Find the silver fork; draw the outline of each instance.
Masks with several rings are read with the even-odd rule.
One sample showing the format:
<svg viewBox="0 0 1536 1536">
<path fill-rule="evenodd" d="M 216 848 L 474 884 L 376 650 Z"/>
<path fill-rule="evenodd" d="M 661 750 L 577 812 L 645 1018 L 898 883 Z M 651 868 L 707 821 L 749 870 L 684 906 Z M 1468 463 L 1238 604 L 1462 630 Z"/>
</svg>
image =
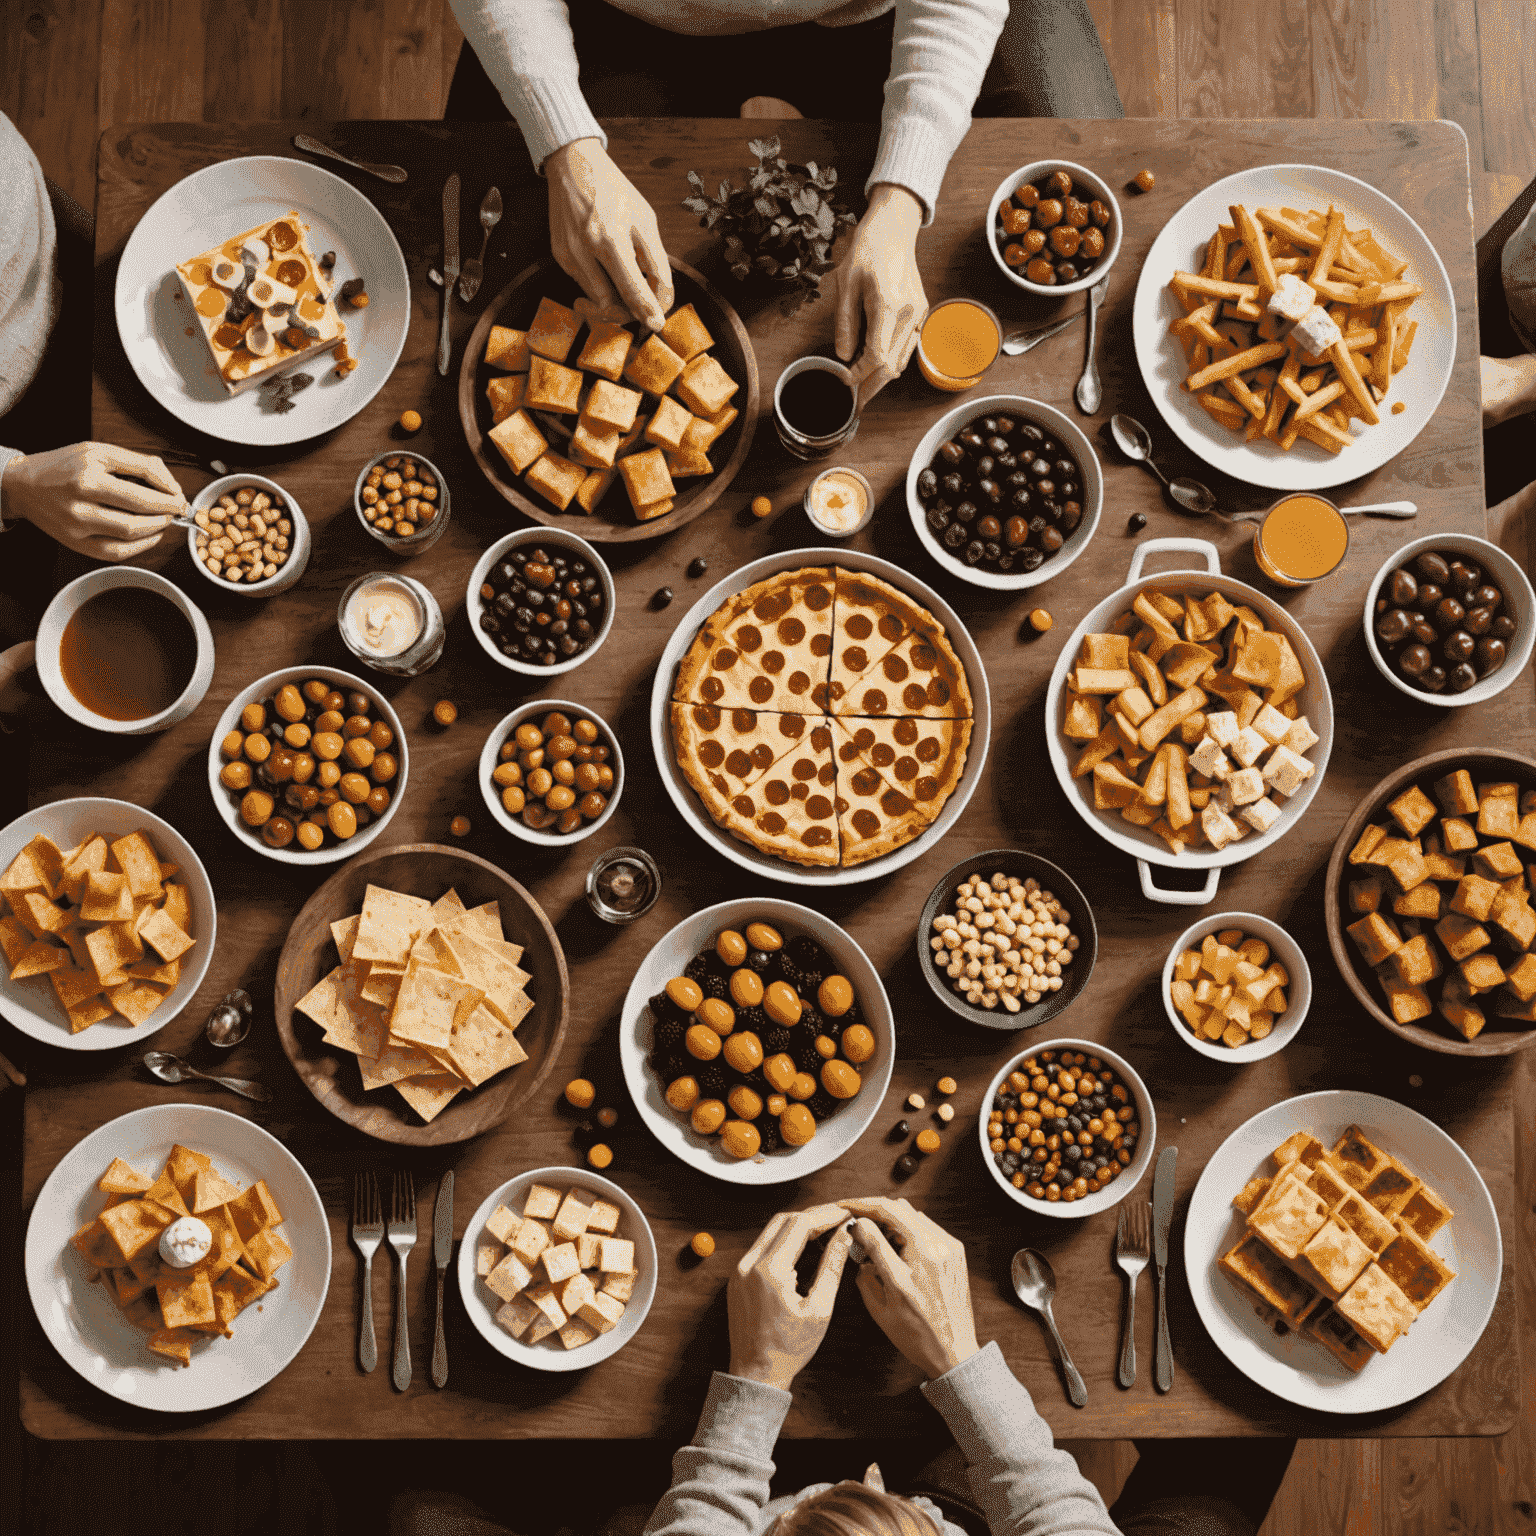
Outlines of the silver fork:
<svg viewBox="0 0 1536 1536">
<path fill-rule="evenodd" d="M 1128 1388 L 1133 1385 L 1136 1376 L 1135 1333 L 1135 1300 L 1137 1279 L 1150 1260 L 1150 1207 L 1143 1201 L 1121 1206 L 1116 1242 L 1115 1261 L 1126 1277 L 1126 1303 L 1118 1378 L 1120 1386 Z"/>
<path fill-rule="evenodd" d="M 412 1379 L 408 1332 L 407 1286 L 407 1257 L 417 1241 L 416 1204 L 413 1179 L 409 1172 L 396 1172 L 393 1183 L 391 1217 L 388 1227 L 388 1242 L 397 1255 L 398 1271 L 393 1382 L 398 1391 L 406 1391 Z"/>
<path fill-rule="evenodd" d="M 354 1188 L 352 1241 L 364 1259 L 359 1344 L 359 1360 L 364 1372 L 371 1372 L 377 1365 L 377 1348 L 372 1312 L 371 1271 L 373 1256 L 381 1244 L 384 1234 L 380 1197 L 376 1179 L 372 1173 L 355 1175 Z"/>
<path fill-rule="evenodd" d="M 491 233 L 502 217 L 503 205 L 499 188 L 492 186 L 480 205 L 478 217 L 483 229 L 483 236 L 479 256 L 465 262 L 460 276 L 459 289 L 461 300 L 466 303 L 470 302 L 476 295 L 483 279 L 485 255 Z"/>
</svg>

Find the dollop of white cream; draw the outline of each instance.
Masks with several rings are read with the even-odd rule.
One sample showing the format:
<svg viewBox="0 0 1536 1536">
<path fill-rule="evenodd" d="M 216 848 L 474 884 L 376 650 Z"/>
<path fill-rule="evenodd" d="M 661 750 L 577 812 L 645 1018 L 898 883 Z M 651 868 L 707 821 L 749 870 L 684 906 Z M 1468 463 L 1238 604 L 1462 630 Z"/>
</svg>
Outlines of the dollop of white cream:
<svg viewBox="0 0 1536 1536">
<path fill-rule="evenodd" d="M 197 1263 L 210 1252 L 212 1244 L 212 1233 L 207 1224 L 197 1217 L 187 1216 L 176 1220 L 162 1232 L 159 1242 L 160 1257 L 166 1264 L 179 1269 L 188 1268 Z"/>
</svg>

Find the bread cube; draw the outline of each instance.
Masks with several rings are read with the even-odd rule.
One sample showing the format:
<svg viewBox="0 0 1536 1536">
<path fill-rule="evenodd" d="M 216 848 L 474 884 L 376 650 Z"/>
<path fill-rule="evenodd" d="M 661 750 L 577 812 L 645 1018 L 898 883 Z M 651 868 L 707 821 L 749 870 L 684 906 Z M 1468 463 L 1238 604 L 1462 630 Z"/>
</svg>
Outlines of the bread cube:
<svg viewBox="0 0 1536 1536">
<path fill-rule="evenodd" d="M 524 1199 L 523 1218 L 541 1221 L 550 1221 L 555 1217 L 559 1209 L 562 1197 L 560 1191 L 550 1186 L 535 1183 L 530 1185 Z"/>
<path fill-rule="evenodd" d="M 1536 849 L 1536 811 L 1523 811 L 1519 824 L 1512 837 L 1515 842 L 1528 849 Z"/>
<path fill-rule="evenodd" d="M 1231 771 L 1231 765 L 1224 753 L 1213 737 L 1207 734 L 1189 755 L 1189 768 L 1211 779 L 1224 780 Z"/>
<path fill-rule="evenodd" d="M 693 304 L 689 303 L 674 310 L 658 334 L 671 349 L 686 362 L 713 346 L 713 338 L 699 316 Z"/>
<path fill-rule="evenodd" d="M 1431 851 L 1426 844 L 1424 859 L 1427 879 L 1437 881 L 1448 881 L 1453 883 L 1460 880 L 1465 872 L 1465 862 L 1463 858 L 1442 852 Z"/>
<path fill-rule="evenodd" d="M 617 429 L 622 434 L 633 426 L 643 397 L 641 393 L 600 378 L 594 382 L 585 404 L 583 415 L 590 421 Z"/>
<path fill-rule="evenodd" d="M 1514 795 L 1491 794 L 1482 796 L 1479 805 L 1476 824 L 1477 833 L 1484 838 L 1511 839 L 1519 829 L 1518 801 Z"/>
<path fill-rule="evenodd" d="M 1435 819 L 1436 811 L 1434 804 L 1417 785 L 1412 785 L 1389 803 L 1387 809 L 1402 828 L 1407 837 L 1414 838 Z"/>
<path fill-rule="evenodd" d="M 525 410 L 519 409 L 494 426 L 487 435 L 514 473 L 521 474 L 546 451 L 548 444 Z"/>
<path fill-rule="evenodd" d="M 565 1324 L 567 1317 L 551 1287 L 545 1284 L 539 1284 L 530 1288 L 526 1294 L 556 1330 Z"/>
<path fill-rule="evenodd" d="M 531 362 L 526 332 L 503 326 L 492 326 L 488 337 L 484 359 L 487 365 L 508 372 L 526 372 Z"/>
<path fill-rule="evenodd" d="M 1433 792 L 1446 816 L 1466 816 L 1474 814 L 1478 809 L 1478 799 L 1469 770 L 1456 770 L 1433 783 Z"/>
<path fill-rule="evenodd" d="M 636 510 L 673 496 L 674 488 L 661 450 L 657 448 L 630 455 L 619 461 L 619 468 L 632 503 Z"/>
<path fill-rule="evenodd" d="M 1475 850 L 1478 845 L 1476 831 L 1470 823 L 1461 817 L 1442 817 L 1441 834 L 1446 852 L 1451 854 L 1464 853 Z"/>
<path fill-rule="evenodd" d="M 595 321 L 591 326 L 587 340 L 577 360 L 577 366 L 610 382 L 617 383 L 622 376 L 633 342 L 632 334 L 623 325 L 613 322 Z"/>
<path fill-rule="evenodd" d="M 514 1252 L 508 1252 L 485 1279 L 488 1288 L 505 1302 L 527 1289 L 534 1279 L 530 1266 Z"/>
<path fill-rule="evenodd" d="M 1374 967 L 1390 957 L 1403 943 L 1395 926 L 1378 913 L 1373 913 L 1348 926 L 1345 931 L 1353 940 L 1359 949 L 1367 965 Z"/>
<path fill-rule="evenodd" d="M 606 1273 L 622 1273 L 634 1270 L 635 1249 L 633 1241 L 614 1237 L 603 1237 L 600 1246 L 600 1269 Z"/>
<path fill-rule="evenodd" d="M 603 1283 L 600 1289 L 600 1294 L 608 1295 L 621 1302 L 628 1303 L 631 1298 L 638 1276 L 636 1272 L 602 1274 Z"/>
<path fill-rule="evenodd" d="M 1536 954 L 1523 954 L 1511 965 L 1506 974 L 1505 985 L 1514 998 L 1521 1002 L 1527 1002 L 1536 999 Z"/>
<path fill-rule="evenodd" d="M 668 396 L 661 399 L 645 430 L 645 439 L 670 451 L 679 450 L 683 438 L 694 418 L 686 409 L 675 400 Z"/>
<path fill-rule="evenodd" d="M 526 484 L 550 501 L 557 509 L 564 511 L 588 475 L 586 468 L 552 451 L 547 451 L 530 467 L 525 476 Z"/>
<path fill-rule="evenodd" d="M 1522 862 L 1511 841 L 1506 840 L 1484 846 L 1473 855 L 1473 862 L 1477 872 L 1491 880 L 1502 881 L 1521 876 L 1523 869 Z"/>
<path fill-rule="evenodd" d="M 549 1229 L 540 1221 L 526 1216 L 514 1235 L 510 1246 L 512 1254 L 531 1267 L 550 1244 Z"/>
<path fill-rule="evenodd" d="M 1292 795 L 1315 773 L 1315 765 L 1282 744 L 1274 748 L 1263 770 L 1263 779 L 1272 791 L 1288 796 Z"/>
<path fill-rule="evenodd" d="M 1239 736 L 1241 728 L 1236 714 L 1230 710 L 1223 710 L 1206 714 L 1206 732 L 1224 751 L 1230 749 Z"/>
<path fill-rule="evenodd" d="M 1422 985 L 1404 981 L 1389 962 L 1375 971 L 1387 996 L 1388 1010 L 1398 1023 L 1409 1023 L 1428 1016 L 1432 1011 L 1432 1005 L 1427 992 Z"/>
<path fill-rule="evenodd" d="M 591 421 L 584 415 L 579 418 L 571 439 L 571 456 L 574 461 L 594 469 L 608 469 L 613 467 L 622 433 L 616 428 Z"/>
<path fill-rule="evenodd" d="M 1357 865 L 1374 862 L 1372 857 L 1375 851 L 1386 838 L 1386 828 L 1373 824 L 1368 824 L 1363 830 L 1355 846 L 1348 856 L 1348 863 Z"/>
<path fill-rule="evenodd" d="M 684 366 L 674 386 L 676 395 L 688 409 L 696 415 L 709 416 L 724 408 L 739 387 L 717 360 L 708 353 L 694 358 Z"/>
<path fill-rule="evenodd" d="M 1069 702 L 1061 733 L 1071 740 L 1091 741 L 1096 738 L 1103 728 L 1103 709 L 1097 696 L 1084 696 L 1073 693 L 1069 695 Z"/>
<path fill-rule="evenodd" d="M 476 1251 L 476 1274 L 483 1279 L 491 1273 L 506 1255 L 505 1245 L 499 1242 L 478 1244 Z"/>
<path fill-rule="evenodd" d="M 669 495 L 653 502 L 633 507 L 634 514 L 637 521 L 643 522 L 662 517 L 671 511 L 675 504 L 675 498 Z"/>
<path fill-rule="evenodd" d="M 1266 312 L 1282 319 L 1294 322 L 1301 320 L 1316 303 L 1316 291 L 1302 278 L 1293 273 L 1285 273 L 1279 277 L 1278 283 L 1266 303 Z"/>
<path fill-rule="evenodd" d="M 1230 795 L 1235 806 L 1241 807 L 1251 804 L 1264 797 L 1264 786 L 1261 774 L 1257 768 L 1248 767 L 1233 773 L 1228 777 L 1224 787 Z"/>
<path fill-rule="evenodd" d="M 1238 837 L 1238 828 L 1224 811 L 1217 804 L 1208 804 L 1201 813 L 1201 828 L 1206 838 L 1212 845 L 1218 851 Z"/>
<path fill-rule="evenodd" d="M 1458 968 L 1463 981 L 1472 995 L 1490 990 L 1504 983 L 1505 976 L 1502 966 L 1493 954 L 1479 952 L 1459 962 Z"/>
<path fill-rule="evenodd" d="M 1391 955 L 1391 962 L 1401 979 L 1408 984 L 1424 985 L 1442 974 L 1438 953 L 1426 935 L 1420 934 L 1406 941 Z"/>
<path fill-rule="evenodd" d="M 1440 888 L 1428 879 L 1393 898 L 1392 912 L 1398 916 L 1419 918 L 1432 923 L 1438 921 L 1443 915 L 1443 897 Z"/>
<path fill-rule="evenodd" d="M 598 1198 L 590 1206 L 587 1228 L 588 1232 L 609 1236 L 616 1233 L 622 1214 L 620 1208 L 608 1201 Z"/>
<path fill-rule="evenodd" d="M 540 1261 L 549 1284 L 555 1287 L 581 1272 L 575 1245 L 572 1241 L 547 1246 L 540 1254 Z"/>
<path fill-rule="evenodd" d="M 1232 757 L 1243 767 L 1252 767 L 1270 747 L 1269 743 L 1253 726 L 1244 726 L 1230 749 Z"/>
<path fill-rule="evenodd" d="M 555 1287 L 556 1293 L 561 1305 L 568 1315 L 574 1316 L 585 1303 L 595 1295 L 596 1289 L 592 1279 L 584 1273 L 579 1272 Z"/>
<path fill-rule="evenodd" d="M 559 364 L 563 364 L 581 327 L 581 321 L 572 309 L 543 296 L 527 333 L 527 344 L 530 352 Z"/>
<path fill-rule="evenodd" d="M 1438 1006 L 1441 1014 L 1467 1041 L 1475 1038 L 1486 1025 L 1486 1014 L 1473 1003 L 1470 989 L 1458 974 L 1447 978 L 1442 988 Z"/>
<path fill-rule="evenodd" d="M 1385 879 L 1379 874 L 1373 874 L 1363 879 L 1349 882 L 1347 889 L 1347 901 L 1351 911 L 1362 915 L 1378 911 L 1385 893 Z"/>
<path fill-rule="evenodd" d="M 563 1346 L 568 1350 L 581 1347 L 594 1341 L 599 1332 L 585 1321 L 578 1318 L 571 1318 L 567 1323 L 557 1330 Z"/>
<path fill-rule="evenodd" d="M 1320 737 L 1311 727 L 1308 717 L 1300 716 L 1290 722 L 1290 727 L 1281 742 L 1299 755 L 1304 755 L 1320 741 Z"/>
<path fill-rule="evenodd" d="M 1468 874 L 1459 882 L 1450 900 L 1450 910 L 1480 922 L 1488 918 L 1499 889 L 1497 883 L 1475 874 Z"/>
<path fill-rule="evenodd" d="M 485 1223 L 486 1230 L 499 1244 L 508 1245 L 521 1222 L 522 1218 L 505 1205 L 499 1203 Z"/>
<path fill-rule="evenodd" d="M 546 410 L 562 414 L 575 414 L 579 409 L 583 375 L 579 371 L 542 357 L 536 356 L 531 360 L 525 399 L 527 408 Z"/>
<path fill-rule="evenodd" d="M 532 1321 L 541 1315 L 537 1306 L 524 1294 L 518 1294 L 506 1301 L 495 1314 L 495 1321 L 514 1338 L 524 1337 Z"/>
<path fill-rule="evenodd" d="M 1254 718 L 1251 728 L 1256 731 L 1271 745 L 1276 745 L 1282 742 L 1292 729 L 1292 722 L 1271 705 L 1265 704 Z"/>
<path fill-rule="evenodd" d="M 537 1343 L 556 1332 L 556 1326 L 548 1316 L 539 1311 L 531 1321 L 523 1337 L 525 1343 L 532 1344 Z"/>
<path fill-rule="evenodd" d="M 570 1242 L 586 1232 L 590 1207 L 578 1197 L 578 1192 L 573 1190 L 567 1193 L 552 1224 L 551 1234 L 554 1239 L 563 1242 Z"/>
<path fill-rule="evenodd" d="M 1079 661 L 1081 666 L 1095 670 L 1129 670 L 1130 643 L 1125 635 L 1112 633 L 1092 633 L 1084 636 L 1081 644 Z"/>
<path fill-rule="evenodd" d="M 583 1305 L 579 1313 L 580 1318 L 601 1333 L 606 1333 L 616 1326 L 626 1310 L 625 1303 L 607 1292 L 599 1292 Z"/>
<path fill-rule="evenodd" d="M 1451 959 L 1458 962 L 1486 947 L 1491 943 L 1491 937 L 1485 928 L 1475 920 L 1454 912 L 1448 912 L 1434 927 L 1435 933 Z"/>
<path fill-rule="evenodd" d="M 652 335 L 642 344 L 632 350 L 624 368 L 623 377 L 637 388 L 658 395 L 664 395 L 684 370 L 684 362 L 658 335 Z"/>
<path fill-rule="evenodd" d="M 486 394 L 491 404 L 493 425 L 499 424 L 523 406 L 526 389 L 526 375 L 520 373 L 493 377 L 487 382 Z"/>
</svg>

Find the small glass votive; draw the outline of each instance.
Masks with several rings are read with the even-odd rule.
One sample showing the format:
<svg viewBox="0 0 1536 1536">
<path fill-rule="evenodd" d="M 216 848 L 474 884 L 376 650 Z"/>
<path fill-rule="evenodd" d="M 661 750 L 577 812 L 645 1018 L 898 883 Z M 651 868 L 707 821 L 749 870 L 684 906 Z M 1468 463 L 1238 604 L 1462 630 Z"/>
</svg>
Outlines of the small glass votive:
<svg viewBox="0 0 1536 1536">
<path fill-rule="evenodd" d="M 644 849 L 631 846 L 618 846 L 605 851 L 590 867 L 584 890 L 592 911 L 602 920 L 615 925 L 626 925 L 640 917 L 654 905 L 660 893 L 663 878 L 659 865 Z"/>
<path fill-rule="evenodd" d="M 339 604 L 337 625 L 350 652 L 374 670 L 397 676 L 416 676 L 430 669 L 441 657 L 447 636 L 442 611 L 429 589 L 415 579 L 398 574 L 377 572 L 363 576 L 348 587 Z"/>
<path fill-rule="evenodd" d="M 1334 503 L 1313 492 L 1287 494 L 1271 506 L 1254 532 L 1253 541 L 1254 558 L 1265 576 L 1278 585 L 1293 589 L 1305 587 L 1335 571 L 1347 557 L 1350 540 L 1348 523 Z"/>
<path fill-rule="evenodd" d="M 807 517 L 818 533 L 830 538 L 844 539 L 852 536 L 867 526 L 873 516 L 874 496 L 871 485 L 863 474 L 846 466 L 838 466 L 822 471 L 807 489 L 803 503 Z"/>
<path fill-rule="evenodd" d="M 998 357 L 1002 342 L 1002 328 L 994 311 L 970 298 L 953 298 L 931 307 L 920 328 L 916 353 L 920 373 L 931 386 L 947 392 L 959 392 L 975 386 Z"/>
<path fill-rule="evenodd" d="M 859 427 L 856 384 L 852 372 L 837 360 L 818 355 L 801 358 L 788 365 L 779 376 L 773 395 L 774 424 L 781 444 L 792 456 L 807 462 L 823 458 L 853 439 Z"/>
</svg>

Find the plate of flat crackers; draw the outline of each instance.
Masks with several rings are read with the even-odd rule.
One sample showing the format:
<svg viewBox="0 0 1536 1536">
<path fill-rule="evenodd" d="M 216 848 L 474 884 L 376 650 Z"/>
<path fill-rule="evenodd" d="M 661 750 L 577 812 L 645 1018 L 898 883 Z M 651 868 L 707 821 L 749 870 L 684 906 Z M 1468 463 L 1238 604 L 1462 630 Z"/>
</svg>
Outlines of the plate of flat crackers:
<svg viewBox="0 0 1536 1536">
<path fill-rule="evenodd" d="M 1302 1407 L 1350 1415 L 1390 1409 L 1424 1394 L 1459 1367 L 1478 1342 L 1497 1302 L 1503 1259 L 1498 1219 L 1486 1185 L 1473 1163 L 1449 1135 L 1421 1114 L 1387 1098 L 1357 1091 L 1332 1090 L 1295 1097 L 1258 1113 L 1230 1135 L 1206 1165 L 1190 1200 L 1184 1239 L 1185 1269 L 1197 1309 L 1217 1348 L 1253 1382 Z"/>
<path fill-rule="evenodd" d="M 486 860 L 446 847 L 424 843 L 390 848 L 352 860 L 316 892 L 295 921 L 279 960 L 274 1008 L 283 1048 L 307 1087 L 330 1112 L 372 1137 L 405 1145 L 444 1145 L 466 1140 L 498 1124 L 535 1093 L 554 1065 L 568 1020 L 568 974 L 560 943 L 546 914 L 526 889 Z"/>
<path fill-rule="evenodd" d="M 696 270 L 673 260 L 675 301 L 660 332 L 652 334 L 619 305 L 594 306 L 551 257 L 529 266 L 487 305 L 465 348 L 459 383 L 460 416 L 470 450 L 490 484 L 517 510 L 539 523 L 572 530 L 594 543 L 636 541 L 671 533 L 707 510 L 729 486 L 750 448 L 760 409 L 759 377 L 753 347 L 741 318 L 720 292 Z"/>
</svg>

